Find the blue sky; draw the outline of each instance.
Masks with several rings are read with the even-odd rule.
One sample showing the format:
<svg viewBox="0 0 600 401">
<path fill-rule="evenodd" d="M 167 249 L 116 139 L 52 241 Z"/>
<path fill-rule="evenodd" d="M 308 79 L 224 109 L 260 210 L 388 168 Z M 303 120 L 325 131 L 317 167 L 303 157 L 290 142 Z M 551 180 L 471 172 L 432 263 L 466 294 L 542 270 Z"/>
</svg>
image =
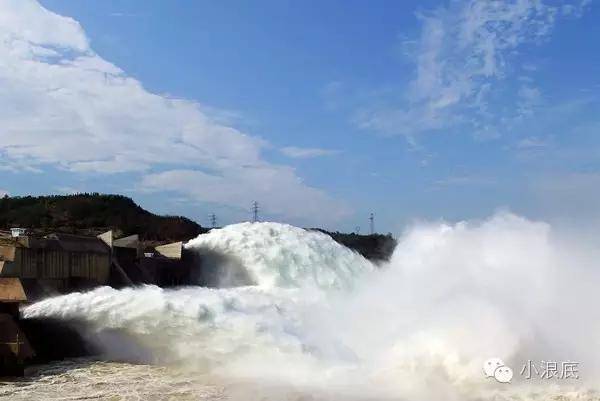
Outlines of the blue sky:
<svg viewBox="0 0 600 401">
<path fill-rule="evenodd" d="M 81 2 L 62 0 L 2 0 L 0 8 L 0 74 L 0 190 L 13 195 L 91 191 L 124 193 L 154 212 L 186 215 L 206 225 L 209 213 L 216 213 L 222 224 L 248 219 L 252 200 L 260 202 L 265 219 L 344 230 L 367 229 L 369 212 L 375 212 L 379 231 L 396 231 L 413 219 L 463 219 L 484 217 L 503 208 L 535 218 L 575 220 L 599 217 L 600 175 L 599 99 L 600 89 L 600 8 L 590 1 L 330 1 L 318 2 L 278 1 L 115 1 Z"/>
</svg>

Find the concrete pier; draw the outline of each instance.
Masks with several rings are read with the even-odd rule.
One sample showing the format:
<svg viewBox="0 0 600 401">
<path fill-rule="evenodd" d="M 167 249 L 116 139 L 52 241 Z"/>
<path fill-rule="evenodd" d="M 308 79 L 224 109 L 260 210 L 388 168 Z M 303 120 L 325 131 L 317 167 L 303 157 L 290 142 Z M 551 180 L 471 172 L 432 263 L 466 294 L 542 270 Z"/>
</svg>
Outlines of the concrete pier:
<svg viewBox="0 0 600 401">
<path fill-rule="evenodd" d="M 195 263 L 184 251 L 182 242 L 156 246 L 154 252 L 143 252 L 138 235 L 115 239 L 110 231 L 96 237 L 61 234 L 51 234 L 40 237 L 28 235 L 24 228 L 0 233 L 0 376 L 22 376 L 24 367 L 31 359 L 40 362 L 72 356 L 82 356 L 92 351 L 85 340 L 72 325 L 54 321 L 20 321 L 19 306 L 48 297 L 108 285 L 117 288 L 142 284 L 151 284 L 163 286 L 191 285 L 191 264 Z"/>
<path fill-rule="evenodd" d="M 25 334 L 19 324 L 19 305 L 27 300 L 21 282 L 18 278 L 0 278 L 0 376 L 9 376 L 22 375 L 25 363 L 34 356 L 34 352 Z"/>
</svg>

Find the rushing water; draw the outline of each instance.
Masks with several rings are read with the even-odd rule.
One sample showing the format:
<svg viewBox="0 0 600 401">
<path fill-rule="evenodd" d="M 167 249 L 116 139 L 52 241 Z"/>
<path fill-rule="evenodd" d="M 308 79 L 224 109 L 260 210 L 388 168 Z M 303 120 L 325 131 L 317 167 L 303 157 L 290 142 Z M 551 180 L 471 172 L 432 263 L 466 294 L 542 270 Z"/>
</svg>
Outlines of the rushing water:
<svg viewBox="0 0 600 401">
<path fill-rule="evenodd" d="M 85 320 L 96 333 L 94 337 L 107 351 L 102 360 L 127 362 L 69 361 L 42 367 L 24 380 L 0 386 L 0 395 L 16 399 L 151 399 L 330 400 L 348 399 L 465 400 L 600 400 L 596 390 L 600 373 L 600 314 L 597 310 L 598 253 L 587 240 L 561 237 L 549 225 L 502 213 L 486 221 L 474 223 L 416 225 L 401 237 L 390 263 L 377 267 L 324 235 L 276 223 L 237 224 L 202 235 L 186 245 L 219 267 L 224 288 L 213 289 L 196 287 L 166 290 L 151 286 L 118 290 L 105 288 L 48 299 L 24 309 L 24 316 Z M 529 361 L 576 362 L 578 378 L 526 378 L 519 371 Z M 483 375 L 482 364 L 487 358 L 498 357 L 514 370 L 513 382 L 505 385 Z"/>
<path fill-rule="evenodd" d="M 45 400 L 44 401 L 97 399 L 108 400 L 190 400 L 217 400 L 226 399 L 221 386 L 207 383 L 202 376 L 195 375 L 175 369 L 144 364 L 136 364 L 98 361 L 89 359 L 74 359 L 43 366 L 36 366 L 28 369 L 28 377 L 17 381 L 0 383 L 0 399 L 4 398 L 17 401 Z"/>
</svg>

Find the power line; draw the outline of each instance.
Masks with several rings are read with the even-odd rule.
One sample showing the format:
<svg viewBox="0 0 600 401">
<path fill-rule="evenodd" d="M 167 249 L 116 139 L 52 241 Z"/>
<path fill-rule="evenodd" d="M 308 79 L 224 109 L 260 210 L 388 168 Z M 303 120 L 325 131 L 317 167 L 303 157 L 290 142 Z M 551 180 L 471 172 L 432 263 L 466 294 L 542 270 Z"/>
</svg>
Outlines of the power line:
<svg viewBox="0 0 600 401">
<path fill-rule="evenodd" d="M 369 222 L 370 220 L 370 233 L 372 236 L 375 232 L 374 225 L 374 213 L 370 213 Z"/>
<path fill-rule="evenodd" d="M 258 222 L 259 220 L 259 216 L 258 214 L 259 210 L 259 206 L 257 201 L 253 201 L 252 207 L 253 215 L 253 222 Z"/>
<path fill-rule="evenodd" d="M 217 218 L 215 214 L 213 212 L 210 216 L 210 221 L 212 229 L 217 227 Z"/>
</svg>

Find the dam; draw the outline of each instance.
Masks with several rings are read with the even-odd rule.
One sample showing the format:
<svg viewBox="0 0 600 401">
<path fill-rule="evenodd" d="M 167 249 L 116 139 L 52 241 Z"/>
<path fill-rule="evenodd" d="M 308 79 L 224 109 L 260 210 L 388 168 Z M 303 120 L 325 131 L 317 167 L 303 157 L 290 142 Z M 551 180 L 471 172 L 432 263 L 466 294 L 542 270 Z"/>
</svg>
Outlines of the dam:
<svg viewBox="0 0 600 401">
<path fill-rule="evenodd" d="M 20 311 L 35 302 L 60 295 L 89 291 L 99 287 L 111 287 L 115 289 L 152 285 L 162 289 L 189 286 L 212 287 L 232 287 L 258 284 L 254 280 L 258 277 L 268 278 L 280 276 L 273 268 L 288 261 L 270 258 L 255 260 L 250 271 L 240 264 L 242 260 L 253 260 L 252 255 L 241 254 L 230 246 L 234 243 L 229 240 L 222 242 L 224 232 L 236 236 L 236 230 L 244 230 L 243 242 L 248 249 L 260 248 L 265 237 L 264 231 L 267 227 L 278 238 L 293 236 L 311 241 L 295 250 L 303 254 L 313 254 L 313 242 L 330 244 L 323 254 L 328 256 L 319 264 L 335 266 L 359 266 L 363 270 L 370 270 L 366 260 L 390 257 L 392 237 L 377 235 L 365 236 L 349 235 L 347 239 L 340 233 L 325 233 L 269 223 L 258 224 L 242 223 L 228 228 L 216 230 L 189 241 L 155 242 L 150 246 L 136 234 L 117 238 L 110 230 L 96 236 L 53 233 L 43 235 L 30 233 L 27 229 L 17 228 L 7 231 L 0 231 L 0 326 L 2 333 L 0 340 L 0 376 L 18 376 L 23 374 L 23 368 L 29 364 L 87 355 L 95 352 L 77 330 L 57 319 L 22 319 Z M 333 274 L 325 268 L 318 282 L 319 286 L 343 287 L 352 280 L 352 272 Z M 313 260 L 297 267 L 297 271 L 311 271 Z M 307 277 L 295 276 L 287 285 L 299 285 Z M 344 272 L 346 268 L 337 267 L 332 271 Z M 349 238 L 352 242 L 347 247 L 342 246 Z"/>
<path fill-rule="evenodd" d="M 51 297 L 22 307 L 20 326 L 36 354 L 57 348 L 61 339 L 67 339 L 72 349 L 77 333 L 60 332 L 60 325 L 82 324 L 79 333 L 99 348 L 93 359 L 61 354 L 48 362 L 26 369 L 25 379 L 6 380 L 0 391 L 12 400 L 51 399 L 48 394 L 66 394 L 79 399 L 123 399 L 123 393 L 139 399 L 247 399 L 250 391 L 262 400 L 338 399 L 359 400 L 386 399 L 426 400 L 439 399 L 470 400 L 597 400 L 597 347 L 585 331 L 561 331 L 560 327 L 586 327 L 590 319 L 597 322 L 597 293 L 592 290 L 598 274 L 584 265 L 577 272 L 585 275 L 589 287 L 571 287 L 572 277 L 566 269 L 578 248 L 553 241 L 547 225 L 504 214 L 481 223 L 419 226 L 400 238 L 391 259 L 378 266 L 321 233 L 276 223 L 241 223 L 211 231 L 185 243 L 181 249 L 182 261 L 190 251 L 201 257 L 201 270 L 210 266 L 208 257 L 221 256 L 217 264 L 242 270 L 253 283 L 210 288 L 198 284 L 165 289 L 154 285 L 114 288 L 108 286 Z M 557 382 L 524 379 L 517 369 L 535 352 L 550 356 L 561 333 L 573 340 L 559 343 L 566 350 L 564 359 L 579 362 L 581 379 Z M 488 355 L 498 355 L 516 372 L 510 385 L 487 379 L 480 367 Z M 578 261 L 597 264 L 598 249 Z M 575 306 L 585 308 L 585 314 L 573 313 Z M 40 337 L 53 344 L 40 347 Z M 181 247 L 171 246 L 174 257 Z M 554 298 L 551 294 L 564 294 L 568 297 Z"/>
<path fill-rule="evenodd" d="M 9 231 L 0 231 L 0 376 L 21 375 L 28 361 L 40 354 L 48 354 L 48 350 L 33 348 L 28 338 L 33 336 L 41 340 L 36 342 L 40 348 L 56 346 L 42 338 L 36 331 L 54 330 L 43 326 L 20 322 L 20 307 L 48 297 L 105 286 L 120 288 L 133 285 L 150 284 L 165 287 L 189 284 L 191 265 L 181 242 L 159 245 L 150 252 L 143 249 L 138 234 L 115 239 L 111 230 L 96 237 L 56 233 L 42 236 L 28 235 L 25 229 L 16 228 Z"/>
</svg>

